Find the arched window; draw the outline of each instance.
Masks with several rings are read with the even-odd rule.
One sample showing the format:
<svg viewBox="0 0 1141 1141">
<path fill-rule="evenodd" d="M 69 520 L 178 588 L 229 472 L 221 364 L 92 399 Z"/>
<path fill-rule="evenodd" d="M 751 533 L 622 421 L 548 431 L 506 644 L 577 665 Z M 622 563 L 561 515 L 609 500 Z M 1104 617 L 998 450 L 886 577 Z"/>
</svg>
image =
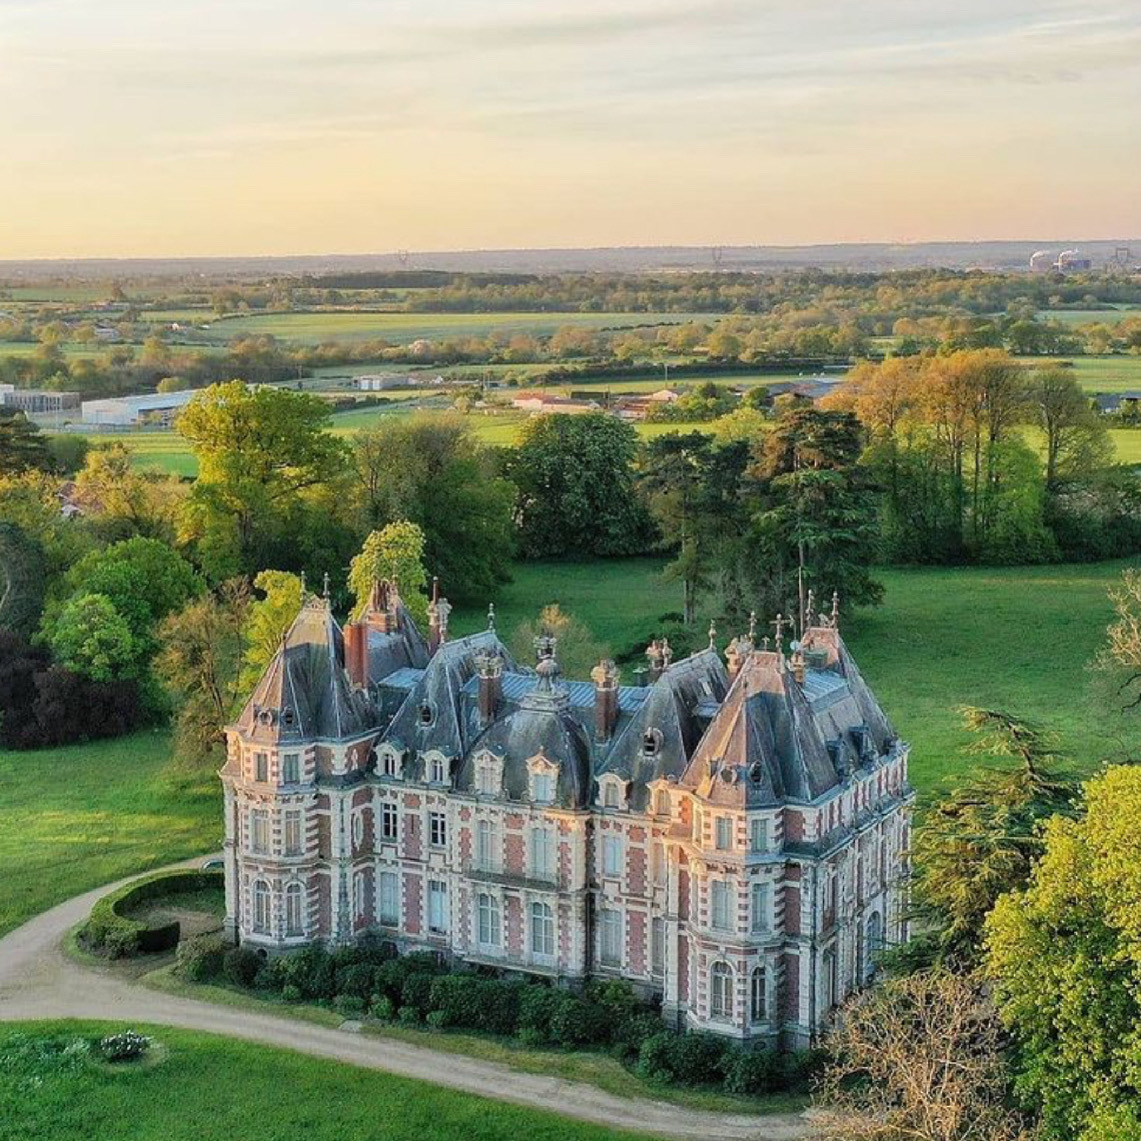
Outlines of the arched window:
<svg viewBox="0 0 1141 1141">
<path fill-rule="evenodd" d="M 731 967 L 722 960 L 713 964 L 710 970 L 710 1015 L 713 1019 L 731 1021 L 733 1017 L 733 979 Z"/>
<path fill-rule="evenodd" d="M 658 815 L 669 815 L 671 810 L 671 798 L 669 792 L 663 789 L 659 789 L 655 796 L 655 810 Z"/>
<path fill-rule="evenodd" d="M 498 901 L 495 896 L 482 892 L 478 897 L 478 941 L 481 946 L 496 948 L 500 947 L 500 910 Z"/>
<path fill-rule="evenodd" d="M 530 912 L 531 944 L 532 953 L 537 956 L 553 958 L 555 954 L 555 943 L 553 911 L 550 905 L 536 902 L 531 904 Z"/>
<path fill-rule="evenodd" d="M 444 783 L 446 779 L 446 766 L 444 758 L 438 755 L 433 755 L 430 759 L 428 769 L 428 779 L 429 783 L 440 784 Z"/>
<path fill-rule="evenodd" d="M 286 887 L 285 898 L 286 936 L 298 936 L 304 934 L 303 913 L 303 889 L 301 883 L 293 882 Z"/>
<path fill-rule="evenodd" d="M 257 933 L 268 933 L 270 928 L 270 886 L 263 880 L 256 880 L 253 885 L 252 893 L 253 899 L 253 930 Z"/>
<path fill-rule="evenodd" d="M 767 1018 L 767 973 L 764 966 L 758 966 L 753 970 L 751 978 L 751 1018 L 753 1022 L 761 1022 Z"/>
</svg>

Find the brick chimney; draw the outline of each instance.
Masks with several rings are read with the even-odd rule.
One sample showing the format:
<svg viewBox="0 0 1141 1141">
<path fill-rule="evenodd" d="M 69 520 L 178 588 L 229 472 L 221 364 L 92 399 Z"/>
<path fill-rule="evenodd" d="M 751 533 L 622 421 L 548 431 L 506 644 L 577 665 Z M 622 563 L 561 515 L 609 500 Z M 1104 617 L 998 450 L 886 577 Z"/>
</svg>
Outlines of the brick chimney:
<svg viewBox="0 0 1141 1141">
<path fill-rule="evenodd" d="M 398 628 L 398 616 L 397 607 L 399 599 L 394 583 L 379 580 L 374 583 L 362 621 L 380 633 L 392 633 Z"/>
<path fill-rule="evenodd" d="M 618 712 L 618 672 L 614 662 L 608 659 L 602 659 L 590 673 L 595 685 L 595 737 L 598 742 L 604 743 L 610 740 L 617 720 Z"/>
<path fill-rule="evenodd" d="M 667 639 L 663 638 L 660 640 L 654 639 L 646 651 L 646 656 L 649 662 L 648 679 L 651 684 L 657 681 L 669 666 L 672 659 L 672 650 Z"/>
<path fill-rule="evenodd" d="M 448 619 L 452 608 L 447 599 L 440 596 L 438 578 L 433 578 L 432 598 L 428 606 L 429 624 L 429 634 L 428 639 L 429 653 L 433 654 L 447 641 Z"/>
<path fill-rule="evenodd" d="M 369 628 L 365 621 L 347 623 L 344 629 L 344 644 L 345 668 L 353 685 L 358 688 L 367 689 L 369 682 L 368 638 Z"/>
<path fill-rule="evenodd" d="M 494 718 L 502 699 L 502 676 L 503 660 L 497 652 L 483 652 L 476 657 L 476 664 L 478 675 L 478 704 L 481 723 L 485 725 L 491 722 Z"/>
<path fill-rule="evenodd" d="M 738 637 L 732 640 L 726 650 L 726 659 L 727 669 L 731 682 L 736 678 L 747 655 L 747 647 L 742 639 Z"/>
</svg>

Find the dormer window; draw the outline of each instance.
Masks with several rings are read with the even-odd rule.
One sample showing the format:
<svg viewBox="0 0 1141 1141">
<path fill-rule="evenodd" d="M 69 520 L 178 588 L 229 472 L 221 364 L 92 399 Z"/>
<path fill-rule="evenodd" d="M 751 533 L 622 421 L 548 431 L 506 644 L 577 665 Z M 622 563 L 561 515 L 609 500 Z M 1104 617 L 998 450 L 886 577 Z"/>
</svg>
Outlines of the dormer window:
<svg viewBox="0 0 1141 1141">
<path fill-rule="evenodd" d="M 662 741 L 662 734 L 658 729 L 650 728 L 643 733 L 642 744 L 642 748 L 643 754 L 647 757 L 652 758 L 657 756 L 660 750 Z"/>
<path fill-rule="evenodd" d="M 400 778 L 401 774 L 401 755 L 393 748 L 383 748 L 380 754 L 380 764 L 382 775 L 391 778 Z"/>
<path fill-rule="evenodd" d="M 654 796 L 655 814 L 665 816 L 669 815 L 671 811 L 671 800 L 669 792 L 664 789 L 658 789 Z"/>
<path fill-rule="evenodd" d="M 433 754 L 428 761 L 428 782 L 434 784 L 443 784 L 446 780 L 446 763 L 444 758 L 438 754 Z"/>
<path fill-rule="evenodd" d="M 538 804 L 548 804 L 554 800 L 557 784 L 558 766 L 551 761 L 544 755 L 540 754 L 532 758 L 528 763 L 530 800 Z"/>
<path fill-rule="evenodd" d="M 478 795 L 494 796 L 499 793 L 502 781 L 502 766 L 500 760 L 493 754 L 488 751 L 477 756 L 475 767 L 475 790 Z"/>
<path fill-rule="evenodd" d="M 608 774 L 599 779 L 599 799 L 602 807 L 610 809 L 621 809 L 626 807 L 626 783 L 613 774 Z"/>
<path fill-rule="evenodd" d="M 435 711 L 431 703 L 425 702 L 419 707 L 418 714 L 418 720 L 421 727 L 429 727 L 434 723 L 435 717 Z"/>
</svg>

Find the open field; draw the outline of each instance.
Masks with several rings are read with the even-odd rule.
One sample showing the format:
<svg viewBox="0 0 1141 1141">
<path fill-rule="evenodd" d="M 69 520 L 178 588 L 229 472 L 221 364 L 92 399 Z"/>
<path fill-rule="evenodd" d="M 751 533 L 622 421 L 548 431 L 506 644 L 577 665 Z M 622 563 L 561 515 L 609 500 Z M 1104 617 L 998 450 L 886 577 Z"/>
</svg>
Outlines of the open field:
<svg viewBox="0 0 1141 1141">
<path fill-rule="evenodd" d="M 1004 708 L 1058 732 L 1061 747 L 1087 772 L 1107 758 L 1141 754 L 1141 714 L 1132 719 L 1102 711 L 1094 695 L 1095 680 L 1087 667 L 1098 648 L 1112 612 L 1105 591 L 1117 581 L 1125 563 L 1021 568 L 974 568 L 886 570 L 878 574 L 887 587 L 886 601 L 879 610 L 863 612 L 844 631 L 861 668 L 903 737 L 912 743 L 912 775 L 921 794 L 930 794 L 940 780 L 978 762 L 960 752 L 967 739 L 955 709 L 964 703 Z M 659 563 L 653 560 L 617 560 L 609 562 L 520 564 L 515 570 L 515 581 L 496 594 L 498 628 L 510 632 L 519 621 L 535 617 L 544 604 L 555 602 L 590 626 L 615 654 L 625 654 L 656 635 L 659 615 L 682 608 L 679 586 L 661 581 Z M 453 626 L 464 631 L 483 626 L 482 613 L 457 613 Z M 722 630 L 718 642 L 724 645 L 735 631 Z M 704 629 L 709 617 L 699 614 L 698 628 Z"/>
<path fill-rule="evenodd" d="M 684 323 L 691 320 L 714 321 L 718 315 L 680 313 L 455 313 L 356 312 L 331 311 L 321 312 L 245 315 L 214 320 L 209 331 L 211 339 L 222 341 L 244 334 L 268 334 L 285 341 L 315 345 L 329 340 L 348 341 L 384 339 L 394 343 L 408 343 L 421 338 L 434 339 L 450 337 L 486 336 L 490 332 L 548 334 L 565 325 L 595 329 Z"/>
<path fill-rule="evenodd" d="M 1088 392 L 1117 392 L 1127 390 L 1141 390 L 1141 355 L 1119 356 L 1079 357 L 1071 358 L 1074 370 L 1084 390 Z"/>
<path fill-rule="evenodd" d="M 142 732 L 121 739 L 31 752 L 0 751 L 0 840 L 0 934 L 58 902 L 124 875 L 154 867 L 218 847 L 222 831 L 218 783 L 211 772 L 193 779 L 170 771 L 170 738 L 166 732 Z"/>
<path fill-rule="evenodd" d="M 0 1104 L 6 1106 L 0 1136 L 4 1141 L 35 1137 L 39 1141 L 72 1141 L 79 1138 L 112 1138 L 136 1141 L 266 1141 L 303 1137 L 308 1141 L 341 1141 L 351 1137 L 376 1141 L 504 1141 L 524 1136 L 534 1141 L 635 1141 L 638 1136 L 429 1085 L 423 1082 L 278 1049 L 167 1027 L 130 1027 L 155 1036 L 164 1051 L 158 1062 L 108 1067 L 88 1058 L 71 1066 L 23 1056 L 16 1035 L 97 1037 L 126 1028 L 116 1024 L 56 1022 L 9 1025 L 0 1030 L 0 1050 L 7 1060 L 0 1072 Z"/>
<path fill-rule="evenodd" d="M 1063 309 L 1053 309 L 1039 310 L 1036 315 L 1040 321 L 1051 320 L 1070 326 L 1098 323 L 1112 324 L 1130 317 L 1141 317 L 1141 307 L 1123 305 L 1119 306 L 1085 310 Z"/>
</svg>

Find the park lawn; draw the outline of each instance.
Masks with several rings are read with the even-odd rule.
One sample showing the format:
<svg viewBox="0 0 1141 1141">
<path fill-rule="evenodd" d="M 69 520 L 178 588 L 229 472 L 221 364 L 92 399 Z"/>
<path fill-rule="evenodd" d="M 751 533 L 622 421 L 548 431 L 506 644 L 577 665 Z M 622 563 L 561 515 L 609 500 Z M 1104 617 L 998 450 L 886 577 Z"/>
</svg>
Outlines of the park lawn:
<svg viewBox="0 0 1141 1141">
<path fill-rule="evenodd" d="M 317 344 L 333 340 L 346 341 L 383 339 L 393 343 L 408 343 L 422 338 L 427 339 L 484 336 L 493 332 L 547 335 L 564 326 L 573 326 L 600 329 L 677 324 L 693 321 L 717 320 L 717 315 L 682 313 L 547 313 L 525 312 L 481 313 L 422 313 L 341 311 L 244 315 L 214 320 L 208 332 L 213 340 L 226 340 L 245 334 L 274 336 L 281 340 L 302 344 Z"/>
<path fill-rule="evenodd" d="M 350 1137 L 376 1141 L 515 1141 L 612 1141 L 639 1136 L 434 1086 L 428 1083 L 283 1050 L 170 1027 L 131 1026 L 153 1036 L 162 1050 L 154 1064 L 108 1066 L 87 1058 L 71 1065 L 26 1059 L 17 1036 L 96 1037 L 128 1028 L 112 1023 L 48 1022 L 6 1025 L 0 1032 L 0 1050 L 7 1058 L 0 1072 L 0 1102 L 6 1109 L 0 1124 L 0 1140 L 75 1141 L 82 1138 L 128 1141 L 256 1141 L 343 1141 Z"/>
<path fill-rule="evenodd" d="M 1134 719 L 1101 709 L 1095 676 L 1088 668 L 1113 614 L 1106 593 L 1129 563 L 1112 563 L 1034 567 L 889 569 L 876 572 L 887 588 L 883 607 L 860 612 L 843 630 L 858 663 L 902 737 L 912 744 L 911 777 L 922 795 L 930 795 L 944 778 L 969 770 L 978 760 L 962 753 L 971 738 L 962 728 L 958 707 L 971 704 L 1003 709 L 1034 721 L 1057 734 L 1059 746 L 1082 771 L 1091 771 L 1104 761 L 1141 753 L 1141 713 Z M 663 580 L 659 560 L 635 559 L 577 563 L 517 563 L 513 582 L 495 594 L 497 627 L 508 636 L 520 621 L 534 618 L 545 604 L 554 602 L 587 624 L 612 653 L 624 657 L 657 634 L 661 614 L 681 611 L 680 586 Z M 458 611 L 452 625 L 460 633 L 483 627 L 483 611 Z M 717 642 L 723 647 L 737 631 L 721 630 Z M 699 629 L 709 621 L 699 612 Z"/>
<path fill-rule="evenodd" d="M 222 836 L 220 787 L 213 773 L 182 774 L 172 769 L 170 736 L 166 732 L 148 731 L 114 740 L 28 752 L 0 751 L 0 867 L 0 936 L 39 912 L 80 893 L 116 879 L 219 848 Z"/>
</svg>

